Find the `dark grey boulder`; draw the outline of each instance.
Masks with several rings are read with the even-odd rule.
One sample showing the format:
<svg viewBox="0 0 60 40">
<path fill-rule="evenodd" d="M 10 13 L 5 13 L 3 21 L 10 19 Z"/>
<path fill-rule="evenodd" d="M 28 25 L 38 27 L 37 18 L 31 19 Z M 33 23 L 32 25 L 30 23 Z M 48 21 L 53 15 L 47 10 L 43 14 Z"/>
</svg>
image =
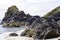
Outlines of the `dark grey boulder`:
<svg viewBox="0 0 60 40">
<path fill-rule="evenodd" d="M 10 33 L 9 36 L 18 36 L 18 34 L 14 33 Z"/>
<path fill-rule="evenodd" d="M 58 37 L 60 36 L 60 30 L 59 26 L 55 20 L 51 18 L 45 19 L 44 17 L 43 20 L 39 21 L 37 20 L 36 19 L 32 25 L 29 25 L 31 26 L 27 28 L 21 35 L 22 36 L 33 37 L 35 39 L 45 39 Z"/>
</svg>

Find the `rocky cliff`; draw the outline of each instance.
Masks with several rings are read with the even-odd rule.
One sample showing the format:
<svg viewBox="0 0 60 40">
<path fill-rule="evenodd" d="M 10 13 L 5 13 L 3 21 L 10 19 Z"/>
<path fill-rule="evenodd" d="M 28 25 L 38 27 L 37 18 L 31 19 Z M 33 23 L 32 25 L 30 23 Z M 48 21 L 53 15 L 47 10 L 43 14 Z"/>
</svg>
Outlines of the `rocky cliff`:
<svg viewBox="0 0 60 40">
<path fill-rule="evenodd" d="M 41 17 L 40 20 L 35 20 L 32 25 L 31 25 L 20 35 L 23 36 L 32 37 L 37 40 L 41 40 L 46 39 L 58 37 L 60 36 L 60 25 L 59 27 L 60 23 L 59 24 L 60 16 L 60 7 L 58 7 L 52 11 L 44 16 L 45 17 Z"/>
<path fill-rule="evenodd" d="M 39 19 L 41 18 L 38 16 L 32 16 L 29 14 L 25 14 L 25 12 L 23 11 L 19 11 L 19 10 L 16 6 L 12 6 L 8 8 L 6 14 L 5 12 L 5 17 L 3 19 L 1 24 L 5 27 L 17 27 L 24 26 L 28 26 L 32 24 L 34 20 Z"/>
<path fill-rule="evenodd" d="M 5 16 L 2 21 L 3 26 L 8 27 L 18 27 L 27 25 L 26 21 L 29 16 L 30 17 L 32 16 L 29 15 L 24 13 L 24 11 L 19 11 L 19 10 L 16 6 L 12 6 L 8 8 L 6 14 L 5 12 Z M 27 16 L 28 16 L 28 17 L 27 17 Z"/>
<path fill-rule="evenodd" d="M 24 26 L 28 26 L 28 28 L 26 28 L 26 30 L 20 35 L 22 36 L 33 37 L 33 38 L 38 40 L 43 39 L 52 38 L 59 37 L 60 35 L 60 22 L 59 24 L 60 16 L 60 7 L 58 7 L 43 17 L 37 16 L 32 16 L 29 14 L 25 14 L 25 12 L 23 11 L 19 11 L 19 10 L 16 6 L 12 6 L 8 8 L 6 14 L 5 12 L 5 17 L 3 19 L 1 24 L 5 27 L 17 27 Z"/>
</svg>

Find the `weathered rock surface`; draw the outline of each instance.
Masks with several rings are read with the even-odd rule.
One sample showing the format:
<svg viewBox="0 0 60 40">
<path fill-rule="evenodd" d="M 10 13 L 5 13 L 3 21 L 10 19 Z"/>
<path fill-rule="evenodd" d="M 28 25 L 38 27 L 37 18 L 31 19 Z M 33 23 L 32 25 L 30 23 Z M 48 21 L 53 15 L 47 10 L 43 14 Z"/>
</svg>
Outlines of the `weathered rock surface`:
<svg viewBox="0 0 60 40">
<path fill-rule="evenodd" d="M 39 39 L 37 40 L 42 39 L 52 38 L 59 37 L 60 35 L 60 22 L 59 24 L 60 16 L 60 7 L 58 7 L 43 17 L 36 16 L 32 16 L 28 14 L 25 14 L 24 11 L 19 11 L 17 7 L 15 6 L 11 6 L 11 8 L 10 6 L 5 14 L 5 17 L 3 19 L 1 24 L 3 24 L 3 26 L 8 27 L 17 27 L 24 26 L 28 26 L 28 28 L 20 35 L 22 36 L 33 37 L 35 39 Z"/>
<path fill-rule="evenodd" d="M 3 26 L 8 27 L 17 27 L 24 26 L 28 26 L 32 24 L 35 20 L 40 19 L 40 17 L 38 16 L 32 16 L 29 14 L 25 14 L 24 11 L 19 11 L 17 7 L 15 6 L 11 6 L 11 8 L 10 6 L 5 14 L 5 17 L 3 19 L 1 24 L 3 24 Z"/>
<path fill-rule="evenodd" d="M 8 35 L 10 36 L 17 36 L 19 35 L 15 33 L 11 33 L 11 34 Z"/>
<path fill-rule="evenodd" d="M 45 16 L 38 19 L 33 22 L 32 25 L 31 25 L 20 35 L 22 36 L 33 37 L 33 38 L 38 40 L 45 39 L 53 38 L 58 37 L 60 36 L 60 28 L 59 24 L 60 24 L 58 21 L 60 20 L 60 10 L 57 9 L 60 9 L 60 7 L 59 7 L 55 9 L 51 12 Z M 50 14 L 51 14 L 51 15 L 50 16 Z"/>
<path fill-rule="evenodd" d="M 49 19 L 46 20 L 45 18 L 44 20 L 40 22 L 38 21 L 37 21 L 32 25 L 25 30 L 21 35 L 23 36 L 32 37 L 36 39 L 43 39 L 50 38 L 53 37 L 51 38 L 58 37 L 60 36 L 60 28 L 56 22 L 52 19 L 51 20 Z"/>
<path fill-rule="evenodd" d="M 24 11 L 19 11 L 17 7 L 15 6 L 11 6 L 11 8 L 10 6 L 5 14 L 5 17 L 3 19 L 1 24 L 3 24 L 3 26 L 8 27 L 17 27 L 29 25 L 29 20 L 27 20 L 33 16 L 28 15 L 30 14 L 25 14 Z"/>
</svg>

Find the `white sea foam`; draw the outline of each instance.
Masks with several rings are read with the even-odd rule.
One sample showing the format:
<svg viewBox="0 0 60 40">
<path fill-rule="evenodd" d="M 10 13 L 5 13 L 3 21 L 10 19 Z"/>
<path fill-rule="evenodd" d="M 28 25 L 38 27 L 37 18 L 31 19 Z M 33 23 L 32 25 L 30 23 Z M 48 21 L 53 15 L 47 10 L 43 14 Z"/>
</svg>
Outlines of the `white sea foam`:
<svg viewBox="0 0 60 40">
<path fill-rule="evenodd" d="M 1 34 L 0 35 L 0 40 L 35 40 L 33 38 L 22 36 L 20 36 L 21 34 L 26 28 L 23 28 L 15 32 L 5 32 Z M 17 36 L 9 36 L 10 33 L 17 33 L 19 35 Z M 48 39 L 45 40 L 56 40 L 60 39 L 60 37 L 56 38 Z"/>
<path fill-rule="evenodd" d="M 21 36 L 19 35 L 27 28 L 24 28 L 20 30 L 15 32 L 16 34 L 17 32 L 18 36 L 9 36 L 10 33 L 15 33 L 13 32 L 5 32 L 1 34 L 0 35 L 0 40 L 33 40 L 33 38 L 32 38 Z"/>
</svg>

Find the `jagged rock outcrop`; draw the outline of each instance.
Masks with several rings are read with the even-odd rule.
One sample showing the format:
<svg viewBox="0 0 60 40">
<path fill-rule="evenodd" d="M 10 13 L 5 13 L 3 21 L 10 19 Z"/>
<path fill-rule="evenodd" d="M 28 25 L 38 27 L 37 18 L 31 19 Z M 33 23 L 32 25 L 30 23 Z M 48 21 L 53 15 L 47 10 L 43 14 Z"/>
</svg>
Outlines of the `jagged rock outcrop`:
<svg viewBox="0 0 60 40">
<path fill-rule="evenodd" d="M 15 6 L 11 6 L 11 8 L 10 6 L 5 14 L 5 17 L 3 19 L 1 24 L 3 24 L 3 26 L 8 27 L 16 27 L 25 26 L 29 26 L 36 20 L 41 18 L 38 16 L 32 16 L 29 14 L 25 14 L 25 12 L 23 11 L 19 11 L 19 9 Z"/>
<path fill-rule="evenodd" d="M 59 24 L 60 16 L 60 9 L 59 11 L 60 8 L 60 7 L 59 7 L 55 9 L 54 10 L 43 17 L 37 16 L 32 16 L 29 14 L 25 14 L 25 12 L 23 11 L 19 11 L 19 9 L 15 6 L 11 6 L 11 8 L 10 6 L 5 14 L 5 17 L 3 19 L 1 24 L 3 24 L 3 26 L 8 27 L 17 27 L 24 26 L 28 26 L 28 28 L 26 28 L 26 30 L 20 35 L 22 36 L 33 37 L 33 38 L 38 40 L 43 39 L 50 38 L 59 37 L 60 35 L 60 25 L 59 27 L 60 23 Z"/>
<path fill-rule="evenodd" d="M 26 21 L 31 17 L 29 14 L 25 14 L 24 11 L 19 11 L 17 7 L 15 6 L 11 6 L 11 8 L 10 6 L 5 14 L 5 17 L 3 19 L 1 24 L 3 24 L 3 26 L 8 27 L 17 27 L 24 26 L 30 24 Z"/>
<path fill-rule="evenodd" d="M 52 38 L 60 36 L 60 28 L 56 22 L 52 19 L 51 20 L 49 19 L 44 19 L 44 20 L 39 22 L 38 20 L 33 24 L 31 24 L 33 25 L 29 27 L 20 35 L 22 36 L 33 37 L 35 39 L 41 39 Z"/>
<path fill-rule="evenodd" d="M 58 7 L 55 9 L 54 10 L 43 17 L 41 17 L 33 22 L 32 25 L 31 25 L 20 35 L 22 36 L 33 37 L 35 39 L 39 40 L 52 38 L 59 37 L 60 35 L 60 25 L 59 27 L 60 23 L 58 23 L 60 19 L 60 9 L 59 11 L 60 7 Z"/>
</svg>

